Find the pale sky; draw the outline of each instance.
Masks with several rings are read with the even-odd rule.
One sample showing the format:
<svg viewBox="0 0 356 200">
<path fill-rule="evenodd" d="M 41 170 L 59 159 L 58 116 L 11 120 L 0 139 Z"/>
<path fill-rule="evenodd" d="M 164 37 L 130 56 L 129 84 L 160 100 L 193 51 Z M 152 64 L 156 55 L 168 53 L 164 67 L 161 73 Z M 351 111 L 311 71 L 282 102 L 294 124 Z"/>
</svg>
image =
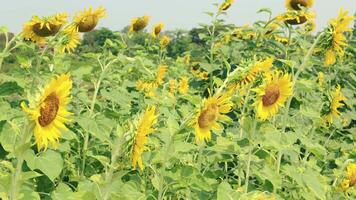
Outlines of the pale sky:
<svg viewBox="0 0 356 200">
<path fill-rule="evenodd" d="M 210 19 L 203 11 L 214 11 L 213 3 L 220 3 L 224 0 L 0 0 L 0 26 L 4 26 L 9 27 L 10 31 L 17 32 L 22 29 L 22 24 L 31 18 L 32 15 L 44 16 L 54 14 L 58 12 L 68 12 L 71 16 L 78 11 L 90 6 L 96 7 L 103 6 L 107 9 L 108 17 L 100 21 L 99 27 L 107 27 L 113 30 L 120 30 L 125 26 L 129 24 L 131 18 L 147 14 L 151 16 L 150 26 L 159 22 L 163 22 L 167 25 L 165 29 L 179 29 L 177 28 L 187 29 L 198 26 L 199 23 L 207 23 Z M 262 8 L 270 8 L 275 15 L 284 11 L 284 0 L 235 0 L 233 6 L 228 10 L 228 14 L 225 18 L 227 22 L 238 25 L 242 25 L 266 18 L 266 14 L 257 14 L 256 12 Z M 340 8 L 348 9 L 352 15 L 356 12 L 356 0 L 315 0 L 314 7 L 311 9 L 316 11 L 317 15 L 316 21 L 318 31 L 326 26 L 329 19 L 337 16 L 338 12 Z"/>
</svg>

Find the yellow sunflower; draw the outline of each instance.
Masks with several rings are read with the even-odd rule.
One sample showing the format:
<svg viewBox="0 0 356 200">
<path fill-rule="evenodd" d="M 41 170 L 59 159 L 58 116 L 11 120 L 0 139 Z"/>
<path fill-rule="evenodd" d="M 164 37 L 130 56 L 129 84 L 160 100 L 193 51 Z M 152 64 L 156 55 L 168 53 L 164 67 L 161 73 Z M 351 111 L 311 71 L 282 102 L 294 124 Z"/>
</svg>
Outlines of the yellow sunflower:
<svg viewBox="0 0 356 200">
<path fill-rule="evenodd" d="M 69 74 L 65 74 L 59 76 L 51 81 L 44 89 L 41 95 L 36 101 L 30 102 L 30 108 L 23 102 L 21 104 L 22 109 L 29 114 L 31 120 L 35 121 L 34 134 L 36 143 L 39 150 L 43 149 L 41 148 L 47 149 L 49 144 L 55 148 L 57 148 L 59 143 L 59 139 L 61 136 L 61 130 L 68 130 L 64 124 L 64 123 L 69 122 L 68 116 L 72 114 L 66 109 L 66 108 L 71 99 L 70 95 L 70 91 L 72 87 L 72 82 Z"/>
<path fill-rule="evenodd" d="M 303 24 L 308 21 L 313 21 L 315 18 L 315 13 L 301 10 L 302 11 L 288 11 L 278 16 L 277 15 L 277 20 L 280 21 L 284 22 L 291 25 L 298 25 Z"/>
<path fill-rule="evenodd" d="M 71 52 L 72 51 L 77 47 L 80 42 L 80 39 L 79 32 L 71 30 L 72 29 L 66 29 L 63 31 L 64 35 L 61 42 L 61 47 L 60 51 L 63 53 L 67 51 L 67 52 Z"/>
<path fill-rule="evenodd" d="M 130 28 L 130 32 L 138 32 L 144 29 L 148 24 L 150 17 L 146 15 L 145 16 L 134 18 L 131 20 Z"/>
<path fill-rule="evenodd" d="M 162 85 L 163 84 L 163 80 L 168 70 L 168 66 L 166 65 L 159 65 L 158 69 L 157 70 L 156 78 L 156 82 L 158 85 Z"/>
<path fill-rule="evenodd" d="M 219 122 L 221 121 L 226 122 L 231 121 L 231 119 L 225 115 L 231 111 L 233 105 L 231 101 L 231 97 L 229 93 L 226 93 L 221 95 L 215 96 L 210 96 L 208 99 L 204 99 L 203 104 L 203 108 L 199 110 L 196 115 L 191 122 L 191 124 L 195 130 L 195 139 L 197 143 L 211 140 L 211 131 L 214 130 L 218 131 L 223 129 Z"/>
<path fill-rule="evenodd" d="M 164 27 L 164 24 L 163 23 L 159 23 L 155 25 L 152 30 L 152 35 L 153 37 L 157 37 L 161 32 Z"/>
<path fill-rule="evenodd" d="M 61 27 L 66 21 L 68 15 L 65 13 L 60 13 L 53 16 L 41 18 L 37 16 L 33 16 L 31 20 L 23 25 L 23 34 L 24 38 L 33 42 L 35 42 L 39 44 L 43 44 L 46 42 L 45 38 L 49 36 L 54 36 L 59 31 Z"/>
<path fill-rule="evenodd" d="M 346 32 L 350 32 L 353 30 L 349 27 L 354 17 L 350 15 L 348 15 L 348 11 L 343 11 L 341 8 L 338 17 L 330 21 L 330 27 L 326 37 L 329 42 L 325 48 L 326 49 L 324 63 L 326 67 L 335 63 L 337 57 L 341 57 L 340 58 L 344 56 L 344 48 L 348 46 L 347 42 L 345 41 L 347 40 L 344 34 Z"/>
<path fill-rule="evenodd" d="M 145 82 L 141 80 L 138 80 L 136 83 L 136 89 L 145 93 L 146 96 L 151 97 L 155 96 L 155 92 L 153 92 L 157 89 L 158 85 L 157 82 Z"/>
<path fill-rule="evenodd" d="M 220 5 L 219 10 L 220 11 L 225 11 L 229 8 L 230 8 L 234 1 L 235 0 L 225 0 L 225 2 Z"/>
<path fill-rule="evenodd" d="M 169 44 L 171 39 L 167 36 L 162 36 L 160 40 L 160 43 L 161 47 L 165 47 Z"/>
<path fill-rule="evenodd" d="M 180 94 L 186 94 L 188 92 L 189 88 L 189 79 L 186 77 L 182 77 L 179 82 L 178 90 Z"/>
<path fill-rule="evenodd" d="M 346 168 L 346 177 L 341 183 L 341 185 L 340 185 L 343 190 L 347 190 L 347 189 L 356 185 L 356 164 L 354 163 L 350 163 Z"/>
<path fill-rule="evenodd" d="M 100 7 L 95 10 L 91 7 L 89 9 L 85 9 L 79 13 L 74 17 L 73 29 L 78 32 L 89 32 L 93 30 L 96 26 L 99 20 L 100 19 L 106 17 L 106 10 L 102 7 Z"/>
<path fill-rule="evenodd" d="M 280 72 L 274 72 L 276 73 L 266 75 L 264 82 L 264 84 L 257 88 L 253 89 L 257 94 L 257 100 L 254 104 L 257 110 L 256 114 L 259 119 L 265 120 L 272 117 L 278 113 L 279 107 L 282 107 L 286 101 L 293 93 L 292 84 L 289 74 L 284 74 L 284 75 Z"/>
<path fill-rule="evenodd" d="M 333 118 L 340 118 L 340 112 L 341 111 L 337 110 L 345 105 L 341 102 L 347 100 L 344 95 L 343 95 L 341 91 L 341 87 L 338 85 L 337 84 L 335 91 L 332 92 L 331 96 L 331 100 L 330 105 L 329 112 L 326 116 L 325 119 L 327 123 L 331 123 L 333 122 Z"/>
<path fill-rule="evenodd" d="M 290 10 L 301 10 L 301 7 L 307 8 L 311 8 L 313 6 L 314 2 L 314 0 L 286 0 L 285 3 L 286 8 Z"/>
<path fill-rule="evenodd" d="M 170 79 L 168 83 L 169 85 L 169 92 L 171 96 L 174 96 L 177 89 L 177 81 L 174 79 Z"/>
<path fill-rule="evenodd" d="M 157 122 L 158 115 L 156 113 L 156 108 L 155 106 L 151 106 L 146 109 L 146 111 L 140 121 L 138 127 L 136 135 L 134 140 L 134 144 L 132 150 L 132 164 L 134 169 L 136 169 L 137 164 L 142 171 L 144 167 L 141 156 L 145 150 L 146 149 L 145 145 L 147 142 L 147 136 L 152 133 L 153 133 L 155 129 L 153 127 Z"/>
</svg>

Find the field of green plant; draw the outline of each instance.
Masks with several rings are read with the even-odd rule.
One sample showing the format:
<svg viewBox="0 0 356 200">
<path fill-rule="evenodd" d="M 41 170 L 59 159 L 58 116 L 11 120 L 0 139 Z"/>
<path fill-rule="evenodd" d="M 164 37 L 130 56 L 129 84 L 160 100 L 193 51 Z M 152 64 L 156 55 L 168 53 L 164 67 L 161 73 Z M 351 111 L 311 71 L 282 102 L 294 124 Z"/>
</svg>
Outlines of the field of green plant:
<svg viewBox="0 0 356 200">
<path fill-rule="evenodd" d="M 313 0 L 286 0 L 285 13 L 273 13 L 267 8 L 257 11 L 260 20 L 252 24 L 238 27 L 224 22 L 230 6 L 235 6 L 233 0 L 227 0 L 206 13 L 211 17 L 211 22 L 189 30 L 165 31 L 164 23 L 150 24 L 150 16 L 140 16 L 134 19 L 121 31 L 112 31 L 105 28 L 95 29 L 102 18 L 111 16 L 104 8 L 88 8 L 71 17 L 64 12 L 50 16 L 35 16 L 24 23 L 22 33 L 12 34 L 3 26 L 0 30 L 0 200 L 79 200 L 191 200 L 238 200 L 329 200 L 356 199 L 356 93 L 356 40 L 355 17 L 345 9 L 340 9 L 339 15 L 330 19 L 328 26 L 316 31 L 314 21 Z"/>
</svg>

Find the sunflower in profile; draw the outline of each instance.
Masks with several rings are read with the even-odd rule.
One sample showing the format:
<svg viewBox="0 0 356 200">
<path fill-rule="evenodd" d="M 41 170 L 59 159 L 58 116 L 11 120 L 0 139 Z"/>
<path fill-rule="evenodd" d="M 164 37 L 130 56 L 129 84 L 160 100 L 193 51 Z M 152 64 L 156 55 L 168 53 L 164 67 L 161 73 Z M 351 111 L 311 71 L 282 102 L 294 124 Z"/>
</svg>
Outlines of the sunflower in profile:
<svg viewBox="0 0 356 200">
<path fill-rule="evenodd" d="M 157 37 L 161 32 L 164 27 L 164 24 L 163 23 L 159 23 L 155 25 L 152 30 L 152 35 L 153 37 Z"/>
<path fill-rule="evenodd" d="M 307 11 L 302 10 L 300 11 L 288 11 L 278 16 L 277 15 L 277 20 L 292 25 L 298 25 L 303 24 L 307 22 L 312 21 L 315 19 L 315 13 L 311 12 L 307 12 Z"/>
<path fill-rule="evenodd" d="M 220 11 L 225 11 L 229 8 L 230 8 L 234 1 L 235 0 L 225 0 L 225 2 L 220 5 L 219 10 Z"/>
<path fill-rule="evenodd" d="M 290 10 L 301 10 L 302 7 L 307 8 L 311 8 L 313 6 L 314 2 L 314 0 L 286 0 L 285 3 L 286 8 Z"/>
<path fill-rule="evenodd" d="M 53 16 L 41 18 L 37 16 L 33 16 L 31 20 L 23 25 L 23 32 L 24 38 L 33 42 L 35 42 L 39 44 L 43 44 L 46 42 L 45 38 L 50 36 L 54 36 L 60 29 L 62 25 L 66 22 L 68 15 L 65 13 L 60 13 Z"/>
<path fill-rule="evenodd" d="M 356 165 L 355 163 L 351 163 L 347 165 L 346 170 L 345 178 L 341 183 L 341 188 L 344 190 L 346 190 L 355 185 L 356 185 Z"/>
<path fill-rule="evenodd" d="M 169 44 L 171 39 L 167 36 L 162 36 L 160 39 L 160 43 L 161 47 L 165 47 Z"/>
<path fill-rule="evenodd" d="M 62 53 L 67 52 L 71 52 L 77 47 L 80 42 L 80 38 L 79 33 L 80 32 L 74 31 L 71 29 L 65 29 L 63 32 L 63 37 L 60 46 L 61 46 L 60 50 Z"/>
<path fill-rule="evenodd" d="M 347 40 L 344 34 L 347 32 L 351 32 L 353 30 L 349 27 L 354 17 L 350 15 L 348 15 L 348 11 L 344 11 L 341 9 L 337 18 L 331 20 L 330 22 L 330 26 L 326 32 L 326 34 L 323 39 L 325 41 L 322 48 L 326 50 L 325 54 L 324 65 L 327 66 L 331 65 L 335 63 L 337 59 L 337 57 L 342 58 L 344 55 L 344 50 L 348 45 L 346 41 Z"/>
<path fill-rule="evenodd" d="M 145 16 L 133 18 L 131 21 L 130 28 L 130 32 L 138 32 L 144 29 L 148 24 L 150 17 L 146 15 Z"/>
<path fill-rule="evenodd" d="M 156 81 L 157 85 L 162 85 L 163 83 L 164 78 L 166 73 L 167 73 L 168 69 L 168 66 L 166 65 L 159 65 L 158 70 L 157 68 Z"/>
<path fill-rule="evenodd" d="M 186 94 L 188 92 L 189 88 L 189 80 L 188 78 L 184 76 L 184 77 L 181 78 L 178 85 L 178 90 L 180 94 Z"/>
<path fill-rule="evenodd" d="M 328 113 L 325 117 L 326 122 L 328 123 L 332 123 L 334 118 L 340 118 L 340 111 L 337 109 L 339 109 L 345 105 L 341 102 L 347 100 L 341 91 L 341 88 L 338 84 L 335 89 L 336 90 L 332 92 L 331 96 L 331 100 Z"/>
<path fill-rule="evenodd" d="M 98 7 L 95 11 L 91 6 L 89 9 L 85 9 L 77 14 L 74 18 L 73 23 L 71 26 L 72 30 L 78 32 L 89 32 L 93 30 L 96 26 L 98 23 L 99 19 L 106 17 L 106 10 L 102 7 Z"/>
<path fill-rule="evenodd" d="M 153 127 L 157 122 L 158 115 L 156 113 L 156 108 L 155 106 L 151 106 L 146 109 L 146 111 L 143 116 L 139 122 L 138 128 L 136 134 L 132 150 L 132 163 L 134 170 L 135 168 L 136 170 L 137 164 L 142 171 L 144 167 L 141 156 L 145 150 L 146 149 L 145 145 L 147 142 L 147 136 L 152 133 L 153 133 L 155 129 Z"/>
<path fill-rule="evenodd" d="M 289 74 L 283 74 L 280 72 L 274 72 L 276 73 L 267 74 L 264 81 L 264 84 L 252 90 L 257 93 L 257 101 L 252 105 L 256 106 L 257 111 L 256 113 L 257 117 L 263 120 L 269 119 L 278 113 L 279 107 L 283 107 L 287 99 L 291 96 L 293 92 L 292 85 Z"/>
<path fill-rule="evenodd" d="M 211 140 L 211 131 L 214 130 L 218 131 L 224 129 L 219 122 L 227 122 L 232 120 L 226 115 L 231 111 L 233 105 L 231 101 L 231 97 L 229 93 L 225 93 L 217 96 L 211 96 L 207 99 L 203 99 L 203 108 L 198 110 L 196 115 L 191 122 L 191 126 L 195 128 L 195 139 L 197 143 Z"/>
<path fill-rule="evenodd" d="M 29 114 L 31 120 L 35 122 L 34 133 L 36 143 L 39 150 L 48 148 L 49 144 L 56 149 L 58 146 L 59 140 L 61 136 L 61 130 L 67 130 L 65 123 L 70 121 L 67 117 L 72 114 L 66 108 L 71 99 L 70 95 L 70 91 L 72 87 L 72 82 L 69 74 L 65 74 L 59 76 L 51 81 L 44 89 L 41 95 L 36 101 L 30 102 L 30 108 L 23 102 L 21 104 L 22 109 Z"/>
</svg>

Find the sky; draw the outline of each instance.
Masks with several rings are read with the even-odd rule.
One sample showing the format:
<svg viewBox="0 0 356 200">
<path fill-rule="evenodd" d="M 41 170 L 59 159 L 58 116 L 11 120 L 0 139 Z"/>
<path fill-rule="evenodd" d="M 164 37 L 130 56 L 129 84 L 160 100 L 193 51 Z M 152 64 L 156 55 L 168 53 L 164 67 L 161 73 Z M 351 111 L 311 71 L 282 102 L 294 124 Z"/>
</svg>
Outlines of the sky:
<svg viewBox="0 0 356 200">
<path fill-rule="evenodd" d="M 90 6 L 96 7 L 101 6 L 106 7 L 108 14 L 107 18 L 100 21 L 98 27 L 106 27 L 115 30 L 120 30 L 130 23 L 131 18 L 148 14 L 151 18 L 150 25 L 160 22 L 164 22 L 166 30 L 183 29 L 188 29 L 198 26 L 199 23 L 209 23 L 210 17 L 203 12 L 217 10 L 211 5 L 214 3 L 220 3 L 224 0 L 0 0 L 0 26 L 7 26 L 11 32 L 19 32 L 22 28 L 22 24 L 30 19 L 32 15 L 45 16 L 51 15 L 60 12 L 67 12 L 72 16 L 79 11 Z M 284 4 L 284 0 L 235 0 L 235 4 L 227 11 L 228 15 L 223 18 L 228 22 L 238 25 L 250 24 L 258 20 L 267 19 L 267 14 L 259 14 L 255 13 L 262 8 L 270 8 L 275 16 L 276 15 L 285 11 Z M 330 18 L 336 17 L 340 8 L 348 9 L 352 15 L 356 12 L 356 0 L 316 0 L 312 9 L 317 13 L 316 19 L 318 31 L 324 28 L 327 24 Z"/>
</svg>

